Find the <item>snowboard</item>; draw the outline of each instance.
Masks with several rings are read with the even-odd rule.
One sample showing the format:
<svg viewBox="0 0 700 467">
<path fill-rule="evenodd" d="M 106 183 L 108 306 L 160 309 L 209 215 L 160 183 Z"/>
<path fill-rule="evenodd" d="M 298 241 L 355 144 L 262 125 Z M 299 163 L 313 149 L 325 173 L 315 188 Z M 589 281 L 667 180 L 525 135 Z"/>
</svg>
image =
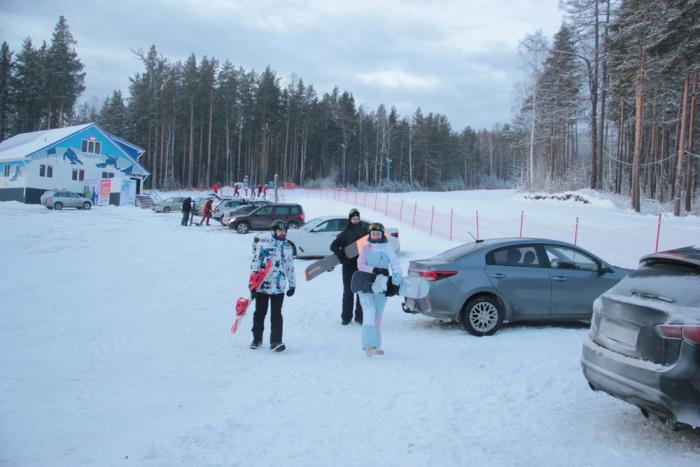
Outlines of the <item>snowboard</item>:
<svg viewBox="0 0 700 467">
<path fill-rule="evenodd" d="M 305 280 L 309 281 L 316 277 L 324 272 L 331 270 L 341 262 L 334 253 L 314 262 L 305 269 Z M 346 246 L 343 251 L 346 257 L 351 258 L 358 256 L 361 249 L 365 246 L 368 241 L 368 235 L 365 235 L 352 244 Z"/>
<path fill-rule="evenodd" d="M 403 297 L 417 299 L 425 298 L 429 292 L 429 283 L 425 278 L 415 276 L 404 277 L 396 293 Z M 352 293 L 373 293 L 372 286 L 377 276 L 376 274 L 362 271 L 357 271 L 352 275 L 351 286 Z M 396 288 L 391 282 L 391 278 L 389 278 L 387 289 Z"/>
<path fill-rule="evenodd" d="M 251 272 L 249 279 L 249 290 L 253 290 L 257 291 L 264 281 L 272 267 L 273 262 L 273 258 L 270 258 L 263 269 L 257 271 Z M 235 308 L 236 310 L 236 318 L 231 328 L 231 333 L 235 333 L 239 326 L 240 322 L 245 315 L 249 306 L 252 301 L 250 298 L 244 297 L 239 297 L 236 302 Z"/>
</svg>

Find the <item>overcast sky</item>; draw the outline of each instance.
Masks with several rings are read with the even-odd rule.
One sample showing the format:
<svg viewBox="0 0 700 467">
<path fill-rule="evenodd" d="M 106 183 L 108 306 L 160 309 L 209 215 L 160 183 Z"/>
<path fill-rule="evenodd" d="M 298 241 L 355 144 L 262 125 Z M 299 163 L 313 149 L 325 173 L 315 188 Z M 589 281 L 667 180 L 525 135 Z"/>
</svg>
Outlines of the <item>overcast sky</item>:
<svg viewBox="0 0 700 467">
<path fill-rule="evenodd" d="M 77 42 L 77 51 L 86 71 L 86 90 L 80 100 L 96 99 L 100 104 L 116 88 L 128 95 L 128 78 L 143 69 L 130 50 L 147 49 L 154 43 L 159 52 L 171 61 L 183 60 L 193 51 L 198 60 L 204 55 L 260 72 L 269 65 L 285 83 L 290 76 L 302 78 L 321 95 L 336 86 L 354 93 L 357 104 L 374 111 L 379 104 L 394 105 L 402 116 L 412 114 L 419 105 L 425 114 L 432 112 L 446 115 L 456 132 L 468 125 L 474 128 L 490 128 L 497 122 L 510 122 L 510 100 L 514 82 L 522 79 L 517 52 L 518 40 L 540 29 L 551 38 L 563 21 L 557 0 L 466 0 L 462 1 L 304 0 L 154 0 L 87 1 L 69 0 L 0 0 L 0 41 L 7 41 L 14 52 L 19 52 L 23 38 L 30 36 L 37 47 L 43 39 L 49 42 L 59 15 L 64 15 Z"/>
</svg>

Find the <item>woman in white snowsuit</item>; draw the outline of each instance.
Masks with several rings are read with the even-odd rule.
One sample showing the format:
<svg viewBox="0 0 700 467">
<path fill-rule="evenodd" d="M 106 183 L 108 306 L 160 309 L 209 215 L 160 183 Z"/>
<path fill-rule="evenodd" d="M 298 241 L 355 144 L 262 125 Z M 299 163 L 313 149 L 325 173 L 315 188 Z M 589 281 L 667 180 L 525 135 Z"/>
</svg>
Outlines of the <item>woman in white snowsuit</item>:
<svg viewBox="0 0 700 467">
<path fill-rule="evenodd" d="M 256 272 L 265 268 L 268 262 L 272 260 L 272 265 L 265 279 L 257 290 L 251 290 L 251 298 L 255 300 L 255 311 L 253 317 L 253 340 L 249 348 L 254 349 L 262 345 L 265 317 L 270 303 L 271 315 L 270 349 L 277 352 L 285 350 L 285 345 L 282 340 L 283 328 L 282 307 L 284 296 L 291 297 L 295 291 L 295 275 L 292 249 L 286 238 L 287 227 L 283 221 L 274 221 L 271 227 L 272 234 L 269 240 L 261 242 L 256 247 L 251 266 L 251 272 Z"/>
<path fill-rule="evenodd" d="M 391 270 L 391 281 L 394 286 L 398 286 L 402 280 L 400 263 L 393 249 L 387 241 L 384 228 L 380 223 L 374 223 L 369 225 L 369 241 L 360 251 L 357 270 L 377 274 L 373 286 L 373 293 L 360 293 L 359 295 L 363 310 L 362 347 L 368 357 L 377 354 L 381 355 L 385 352 L 381 347 L 381 327 L 383 312 L 386 302 L 386 294 L 388 279 Z"/>
</svg>

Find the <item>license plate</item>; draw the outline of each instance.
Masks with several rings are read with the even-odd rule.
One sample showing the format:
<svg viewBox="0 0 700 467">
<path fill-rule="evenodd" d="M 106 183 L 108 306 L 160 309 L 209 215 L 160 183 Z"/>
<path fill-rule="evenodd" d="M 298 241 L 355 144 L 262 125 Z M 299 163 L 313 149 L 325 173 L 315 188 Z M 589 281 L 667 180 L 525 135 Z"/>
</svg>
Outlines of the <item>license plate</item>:
<svg viewBox="0 0 700 467">
<path fill-rule="evenodd" d="M 637 346 L 636 345 L 639 330 L 635 329 L 607 320 L 603 320 L 601 324 L 599 334 L 605 338 L 609 339 L 633 348 Z"/>
</svg>

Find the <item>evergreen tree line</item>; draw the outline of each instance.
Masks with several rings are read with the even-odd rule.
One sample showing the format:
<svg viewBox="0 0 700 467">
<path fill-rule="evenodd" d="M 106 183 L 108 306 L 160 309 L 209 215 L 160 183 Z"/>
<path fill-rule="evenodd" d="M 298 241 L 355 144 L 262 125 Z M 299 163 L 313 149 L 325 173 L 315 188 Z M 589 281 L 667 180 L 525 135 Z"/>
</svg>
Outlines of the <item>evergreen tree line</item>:
<svg viewBox="0 0 700 467">
<path fill-rule="evenodd" d="M 698 192 L 699 128 L 698 96 L 700 92 L 700 0 L 567 0 L 562 3 L 566 12 L 565 21 L 551 42 L 538 33 L 528 36 L 521 42 L 527 79 L 520 86 L 516 97 L 519 109 L 513 123 L 519 146 L 528 148 L 528 155 L 523 158 L 523 185 L 532 189 L 546 189 L 588 187 L 629 195 L 633 209 L 640 211 L 641 200 L 673 201 L 674 214 L 678 215 L 683 209 L 690 211 Z"/>
</svg>

